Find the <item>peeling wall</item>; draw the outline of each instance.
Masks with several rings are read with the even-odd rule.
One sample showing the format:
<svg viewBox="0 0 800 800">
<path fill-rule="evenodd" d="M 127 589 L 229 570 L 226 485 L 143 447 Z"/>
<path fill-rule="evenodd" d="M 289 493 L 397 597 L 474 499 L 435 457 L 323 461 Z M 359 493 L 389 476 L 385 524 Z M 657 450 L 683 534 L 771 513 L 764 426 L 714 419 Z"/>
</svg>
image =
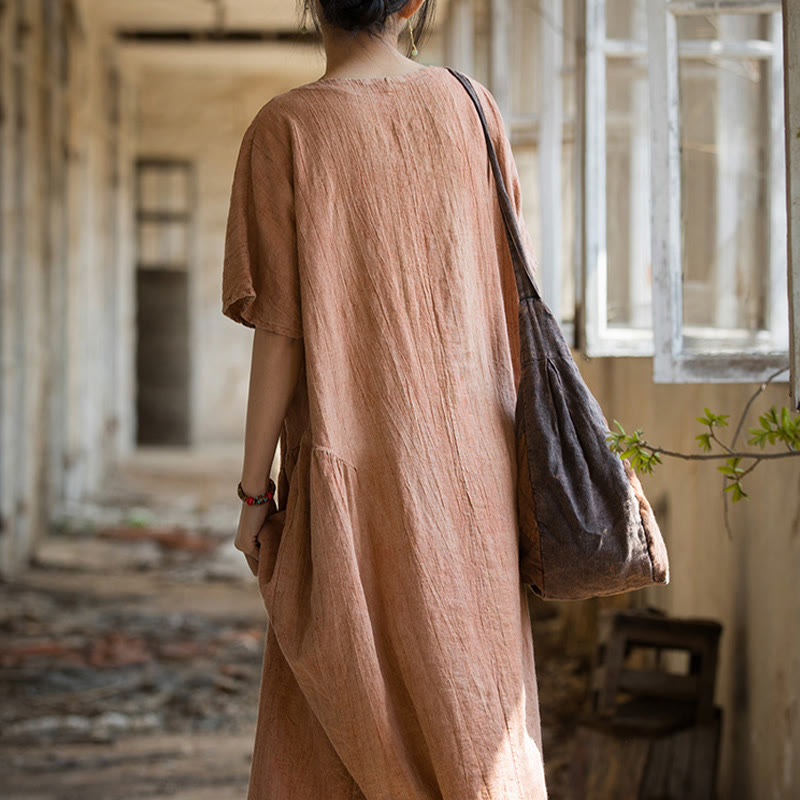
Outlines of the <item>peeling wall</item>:
<svg viewBox="0 0 800 800">
<path fill-rule="evenodd" d="M 82 5 L 63 0 L 37 4 L 15 0 L 0 6 L 0 100 L 4 112 L 0 124 L 0 173 L 2 177 L 2 222 L 0 232 L 0 356 L 2 360 L 2 388 L 0 392 L 0 574 L 7 576 L 24 563 L 47 524 L 49 512 L 63 502 L 80 500 L 98 489 L 110 455 L 125 451 L 120 434 L 129 423 L 126 373 L 124 321 L 130 298 L 124 283 L 125 233 L 120 224 L 124 189 L 124 110 L 127 95 L 121 77 L 115 71 L 115 49 L 107 33 L 94 26 Z"/>
</svg>

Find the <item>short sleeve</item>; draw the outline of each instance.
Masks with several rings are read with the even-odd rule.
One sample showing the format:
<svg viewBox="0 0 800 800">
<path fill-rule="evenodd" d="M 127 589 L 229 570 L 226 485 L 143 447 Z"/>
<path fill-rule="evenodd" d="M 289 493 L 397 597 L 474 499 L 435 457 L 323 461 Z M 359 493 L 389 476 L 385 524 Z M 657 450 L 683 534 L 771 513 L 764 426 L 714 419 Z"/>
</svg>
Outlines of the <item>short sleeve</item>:
<svg viewBox="0 0 800 800">
<path fill-rule="evenodd" d="M 294 193 L 290 135 L 278 119 L 260 114 L 251 123 L 243 137 L 234 171 L 226 230 L 222 282 L 222 314 L 250 328 L 261 328 L 294 338 L 303 337 L 294 206 Z"/>
</svg>

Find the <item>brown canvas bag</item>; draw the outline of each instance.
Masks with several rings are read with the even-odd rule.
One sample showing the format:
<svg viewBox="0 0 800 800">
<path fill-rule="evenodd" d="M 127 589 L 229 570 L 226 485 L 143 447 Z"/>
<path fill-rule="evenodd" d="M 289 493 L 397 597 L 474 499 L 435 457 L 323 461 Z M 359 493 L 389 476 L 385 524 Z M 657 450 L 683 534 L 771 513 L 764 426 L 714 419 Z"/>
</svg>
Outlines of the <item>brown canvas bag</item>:
<svg viewBox="0 0 800 800">
<path fill-rule="evenodd" d="M 540 597 L 550 600 L 570 600 L 617 594 L 656 584 L 669 584 L 669 565 L 666 547 L 651 507 L 628 460 L 611 451 L 606 440 L 608 425 L 598 402 L 584 382 L 555 317 L 539 295 L 519 231 L 516 216 L 507 192 L 480 100 L 470 80 L 457 70 L 447 67 L 469 93 L 480 117 L 498 192 L 519 293 L 519 322 L 521 353 L 521 372 L 516 409 L 520 551 L 520 578 Z"/>
</svg>

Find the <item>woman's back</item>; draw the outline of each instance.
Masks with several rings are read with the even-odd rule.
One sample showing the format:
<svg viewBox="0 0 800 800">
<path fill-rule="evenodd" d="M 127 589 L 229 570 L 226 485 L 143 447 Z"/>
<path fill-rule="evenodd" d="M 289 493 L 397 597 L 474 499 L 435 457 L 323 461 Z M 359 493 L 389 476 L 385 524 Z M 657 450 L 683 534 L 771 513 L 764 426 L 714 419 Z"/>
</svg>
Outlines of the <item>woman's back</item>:
<svg viewBox="0 0 800 800">
<path fill-rule="evenodd" d="M 235 320 L 304 339 L 305 365 L 283 429 L 280 495 L 288 511 L 276 558 L 259 562 L 259 579 L 270 621 L 250 798 L 486 799 L 545 798 L 538 702 L 527 601 L 518 575 L 514 417 L 518 363 L 516 286 L 481 125 L 468 94 L 445 67 L 432 66 L 388 78 L 329 78 L 291 90 L 266 103 L 245 134 L 234 178 L 223 281 L 223 311 Z M 476 82 L 511 196 L 520 210 L 518 179 L 497 107 L 486 88 Z"/>
</svg>

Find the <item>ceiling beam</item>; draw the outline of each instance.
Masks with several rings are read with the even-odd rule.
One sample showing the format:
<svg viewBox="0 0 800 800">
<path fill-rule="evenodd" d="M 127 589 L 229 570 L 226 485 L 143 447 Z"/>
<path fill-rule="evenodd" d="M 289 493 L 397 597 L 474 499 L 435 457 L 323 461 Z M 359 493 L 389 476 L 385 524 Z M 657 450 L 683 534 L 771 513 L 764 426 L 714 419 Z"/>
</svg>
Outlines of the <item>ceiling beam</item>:
<svg viewBox="0 0 800 800">
<path fill-rule="evenodd" d="M 263 43 L 297 43 L 318 45 L 322 38 L 314 32 L 302 33 L 298 31 L 263 30 L 253 29 L 227 30 L 186 28 L 186 29 L 116 29 L 116 36 L 119 41 L 153 44 L 210 44 Z"/>
</svg>

